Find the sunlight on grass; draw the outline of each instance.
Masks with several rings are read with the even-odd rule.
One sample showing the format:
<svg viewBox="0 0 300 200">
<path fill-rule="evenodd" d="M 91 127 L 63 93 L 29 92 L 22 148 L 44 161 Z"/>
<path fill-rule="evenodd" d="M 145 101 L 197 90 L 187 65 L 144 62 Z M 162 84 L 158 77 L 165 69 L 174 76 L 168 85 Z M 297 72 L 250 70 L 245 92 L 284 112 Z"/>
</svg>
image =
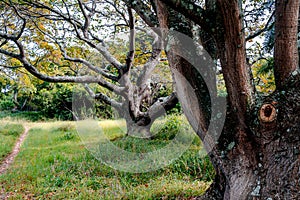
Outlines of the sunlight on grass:
<svg viewBox="0 0 300 200">
<path fill-rule="evenodd" d="M 102 128 L 111 128 L 120 127 L 124 127 L 122 128 L 126 127 L 126 123 L 124 119 L 121 119 L 117 120 L 103 120 L 99 122 L 99 123 Z"/>
<path fill-rule="evenodd" d="M 208 159 L 199 157 L 198 153 L 201 148 L 198 141 L 193 142 L 190 149 L 186 152 L 177 160 L 167 167 L 156 171 L 138 174 L 121 172 L 113 169 L 103 164 L 98 160 L 89 152 L 77 133 L 75 122 L 51 122 L 49 123 L 40 123 L 28 124 L 32 127 L 27 138 L 23 144 L 21 150 L 13 164 L 6 174 L 0 176 L 0 181 L 7 194 L 9 194 L 11 199 L 120 199 L 173 199 L 177 197 L 187 199 L 192 196 L 198 196 L 202 194 L 209 185 L 214 175 L 213 168 Z M 133 138 L 121 138 L 120 127 L 124 127 L 124 121 L 118 121 L 107 120 L 95 123 L 95 126 L 102 127 L 108 134 L 113 143 L 127 150 L 141 149 L 159 148 L 165 145 L 169 141 L 159 138 L 152 141 L 143 141 Z M 96 138 L 97 134 L 93 133 L 95 127 L 89 124 L 87 133 L 91 137 L 86 141 L 94 142 Z"/>
</svg>

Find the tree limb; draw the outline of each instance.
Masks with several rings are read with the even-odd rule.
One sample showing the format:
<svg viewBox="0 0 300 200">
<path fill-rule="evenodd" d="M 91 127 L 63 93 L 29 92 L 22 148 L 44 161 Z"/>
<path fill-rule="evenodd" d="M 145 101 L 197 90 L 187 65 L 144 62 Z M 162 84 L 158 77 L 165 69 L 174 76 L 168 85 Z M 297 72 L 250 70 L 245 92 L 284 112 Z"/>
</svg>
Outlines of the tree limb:
<svg viewBox="0 0 300 200">
<path fill-rule="evenodd" d="M 41 3 L 33 2 L 29 3 L 33 5 L 37 8 L 48 10 L 48 11 L 53 13 L 60 17 L 71 25 L 74 29 L 77 35 L 78 39 L 82 40 L 83 41 L 91 47 L 95 49 L 101 53 L 107 61 L 111 63 L 112 65 L 118 69 L 124 68 L 123 67 L 123 66 L 114 56 L 109 53 L 105 46 L 101 45 L 102 44 L 97 45 L 91 40 L 87 37 L 89 33 L 94 40 L 95 38 L 99 40 L 97 37 L 92 35 L 90 31 L 88 31 L 88 30 L 90 23 L 90 16 L 86 13 L 82 4 L 81 10 L 82 14 L 86 17 L 85 23 L 83 24 L 79 21 L 75 19 L 71 16 L 70 12 L 68 9 L 68 5 L 66 5 L 67 11 L 67 15 Z M 79 29 L 83 31 L 83 37 L 80 33 Z M 43 17 L 44 17 L 44 15 L 40 13 L 36 13 L 39 15 Z"/>
<path fill-rule="evenodd" d="M 146 32 L 146 33 L 154 38 L 154 41 L 152 45 L 152 51 L 151 56 L 148 60 L 146 64 L 144 65 L 144 69 L 142 73 L 138 78 L 137 83 L 138 86 L 142 86 L 146 83 L 150 76 L 151 76 L 152 72 L 157 65 L 159 63 L 161 50 L 163 49 L 163 43 L 161 38 L 154 30 L 150 29 L 138 28 L 139 29 Z"/>
<path fill-rule="evenodd" d="M 173 93 L 166 97 L 162 97 L 160 98 L 150 107 L 148 112 L 151 119 L 153 120 L 160 116 L 164 113 L 170 110 L 175 107 L 175 106 L 178 102 L 178 98 L 177 98 L 175 93 L 173 91 Z"/>
<path fill-rule="evenodd" d="M 107 104 L 119 109 L 122 107 L 122 104 L 110 98 L 106 95 L 102 93 L 99 93 L 95 94 L 90 87 L 86 84 L 84 84 L 84 87 L 91 97 L 97 100 L 100 100 L 106 103 Z"/>
<path fill-rule="evenodd" d="M 141 1 L 123 0 L 124 3 L 131 8 L 135 10 L 138 14 L 145 22 L 145 23 L 151 27 L 155 27 L 158 26 L 158 20 L 154 13 L 153 13 L 149 7 Z"/>
<path fill-rule="evenodd" d="M 275 22 L 273 22 L 273 18 L 275 14 L 275 10 L 270 17 L 268 21 L 264 27 L 264 28 L 257 31 L 251 35 L 249 35 L 246 39 L 246 41 L 248 41 L 252 39 L 253 39 L 258 36 L 264 32 L 269 30 L 274 26 Z"/>
<path fill-rule="evenodd" d="M 207 22 L 208 18 L 207 19 L 206 14 L 205 10 L 201 7 L 190 1 L 186 0 L 164 0 L 163 3 L 176 11 L 180 13 L 189 19 L 190 19 L 196 23 L 196 24 L 200 25 L 202 29 L 206 30 L 209 29 L 210 26 L 208 20 Z"/>
<path fill-rule="evenodd" d="M 61 51 L 65 59 L 72 62 L 76 62 L 84 64 L 86 66 L 93 71 L 102 75 L 107 78 L 111 80 L 116 81 L 118 80 L 118 77 L 112 74 L 106 72 L 100 68 L 95 66 L 86 60 L 81 58 L 77 58 L 68 56 L 66 50 L 59 44 Z"/>
<path fill-rule="evenodd" d="M 129 51 L 126 58 L 126 68 L 125 68 L 123 73 L 127 73 L 130 69 L 134 60 L 135 52 L 135 19 L 132 12 L 131 8 L 128 8 L 129 20 L 130 31 L 129 46 Z"/>
<path fill-rule="evenodd" d="M 20 42 L 16 41 L 15 41 L 18 46 L 20 53 L 21 54 L 16 54 L 11 52 L 5 51 L 7 50 L 0 49 L 0 53 L 1 53 L 10 57 L 18 59 L 23 65 L 24 68 L 33 75 L 42 80 L 50 82 L 69 82 L 88 83 L 96 83 L 103 82 L 103 78 L 100 76 L 80 76 L 76 77 L 70 76 L 55 76 L 57 77 L 48 76 L 39 72 L 39 71 L 26 60 L 24 50 Z"/>
<path fill-rule="evenodd" d="M 298 32 L 298 28 L 299 8 L 300 0 L 292 0 L 286 1 L 282 0 L 278 0 L 276 3 L 275 14 L 276 18 L 275 23 L 275 32 L 276 32 L 275 36 L 274 59 L 274 69 L 275 81 L 277 89 L 281 89 L 285 84 L 287 80 L 295 70 L 299 69 L 297 37 Z"/>
<path fill-rule="evenodd" d="M 83 4 L 81 0 L 77 0 L 79 5 L 79 7 L 83 15 L 85 20 L 82 29 L 84 37 L 88 38 L 88 28 L 91 22 L 91 16 L 87 14 L 84 8 Z"/>
</svg>

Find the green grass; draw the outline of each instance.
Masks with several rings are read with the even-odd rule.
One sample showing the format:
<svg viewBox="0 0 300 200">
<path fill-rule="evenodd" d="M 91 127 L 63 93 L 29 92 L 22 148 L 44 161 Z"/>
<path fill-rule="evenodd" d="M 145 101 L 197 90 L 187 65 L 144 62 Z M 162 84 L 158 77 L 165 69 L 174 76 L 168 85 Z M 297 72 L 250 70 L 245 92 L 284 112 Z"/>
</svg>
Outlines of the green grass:
<svg viewBox="0 0 300 200">
<path fill-rule="evenodd" d="M 20 135 L 24 130 L 23 126 L 20 124 L 15 124 L 7 122 L 2 121 L 1 123 L 0 121 L 0 163 L 12 150 L 17 140 Z"/>
<path fill-rule="evenodd" d="M 158 170 L 145 173 L 128 173 L 115 170 L 103 164 L 90 153 L 82 142 L 75 129 L 75 125 L 71 122 L 55 122 L 51 123 L 36 123 L 34 128 L 31 129 L 28 136 L 23 145 L 20 152 L 12 166 L 5 175 L 0 176 L 0 182 L 7 193 L 10 193 L 10 199 L 24 199 L 28 198 L 39 199 L 166 199 L 187 198 L 201 195 L 209 185 L 214 175 L 213 167 L 207 158 L 202 158 L 198 155 L 201 148 L 199 140 L 195 139 L 188 150 L 177 160 L 167 167 Z M 100 122 L 105 133 L 114 144 L 129 151 L 147 151 L 152 148 L 160 148 L 168 143 L 167 139 L 144 140 L 128 137 L 122 137 L 123 121 L 108 121 Z M 96 134 L 89 134 L 85 142 L 95 142 L 95 138 Z"/>
</svg>

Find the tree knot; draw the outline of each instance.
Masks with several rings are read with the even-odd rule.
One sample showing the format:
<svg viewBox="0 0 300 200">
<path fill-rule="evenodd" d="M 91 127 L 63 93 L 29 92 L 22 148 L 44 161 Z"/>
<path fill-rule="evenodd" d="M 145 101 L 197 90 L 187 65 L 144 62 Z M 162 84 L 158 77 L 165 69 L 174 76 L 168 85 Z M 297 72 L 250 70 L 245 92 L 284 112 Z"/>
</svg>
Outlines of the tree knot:
<svg viewBox="0 0 300 200">
<path fill-rule="evenodd" d="M 259 111 L 259 116 L 261 121 L 265 123 L 268 123 L 273 122 L 276 118 L 277 112 L 275 107 L 273 106 L 275 105 L 269 104 L 266 104 L 262 105 L 262 106 Z"/>
</svg>

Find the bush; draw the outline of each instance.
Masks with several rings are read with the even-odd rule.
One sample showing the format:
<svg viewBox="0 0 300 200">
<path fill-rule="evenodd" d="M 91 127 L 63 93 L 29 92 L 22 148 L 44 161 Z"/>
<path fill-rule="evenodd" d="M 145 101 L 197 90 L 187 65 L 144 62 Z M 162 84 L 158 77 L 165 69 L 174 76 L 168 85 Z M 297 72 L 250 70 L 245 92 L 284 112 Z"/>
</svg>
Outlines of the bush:
<svg viewBox="0 0 300 200">
<path fill-rule="evenodd" d="M 153 137 L 154 139 L 167 140 L 172 140 L 177 134 L 181 128 L 185 126 L 187 127 L 188 125 L 188 123 L 182 119 L 179 115 L 168 115 L 163 123 L 162 127 L 156 127 L 154 128 L 155 136 Z M 155 129 L 160 129 L 156 132 L 155 133 Z"/>
<path fill-rule="evenodd" d="M 14 107 L 15 106 L 12 100 L 7 98 L 6 96 L 4 99 L 0 100 L 0 111 L 5 111 L 12 110 Z"/>
</svg>

